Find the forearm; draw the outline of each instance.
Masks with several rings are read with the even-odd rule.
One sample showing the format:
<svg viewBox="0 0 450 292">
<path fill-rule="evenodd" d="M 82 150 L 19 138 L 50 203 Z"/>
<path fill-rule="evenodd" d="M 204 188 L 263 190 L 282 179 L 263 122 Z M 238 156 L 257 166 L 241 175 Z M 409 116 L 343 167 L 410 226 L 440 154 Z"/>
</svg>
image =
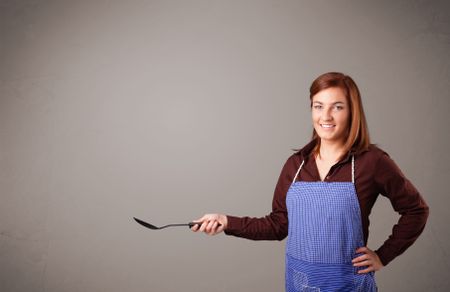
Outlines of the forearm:
<svg viewBox="0 0 450 292">
<path fill-rule="evenodd" d="M 224 232 L 228 235 L 254 240 L 283 240 L 287 235 L 287 214 L 279 213 L 272 213 L 267 216 L 259 218 L 229 216 L 228 217 L 228 225 Z"/>
<path fill-rule="evenodd" d="M 379 187 L 380 193 L 389 199 L 395 211 L 401 215 L 398 222 L 393 228 L 390 236 L 376 252 L 385 266 L 396 257 L 403 253 L 407 248 L 411 246 L 423 231 L 429 214 L 429 208 L 425 201 L 419 192 L 414 186 L 403 174 L 399 168 L 388 155 L 384 155 L 379 160 L 376 167 L 377 171 L 375 175 L 375 181 Z"/>
<path fill-rule="evenodd" d="M 408 249 L 417 239 L 424 229 L 429 213 L 429 209 L 423 200 L 419 207 L 418 207 L 408 214 L 405 214 L 401 216 L 398 223 L 393 228 L 392 234 L 376 252 L 385 266 L 396 257 L 400 255 Z"/>
</svg>

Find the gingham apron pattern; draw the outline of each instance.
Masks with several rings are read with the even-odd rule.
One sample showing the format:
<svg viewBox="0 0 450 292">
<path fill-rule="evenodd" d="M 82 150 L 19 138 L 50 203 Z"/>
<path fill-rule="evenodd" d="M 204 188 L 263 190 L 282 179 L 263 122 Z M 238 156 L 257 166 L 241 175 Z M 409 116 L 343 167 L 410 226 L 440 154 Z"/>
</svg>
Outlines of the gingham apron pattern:
<svg viewBox="0 0 450 292">
<path fill-rule="evenodd" d="M 357 269 L 351 263 L 352 259 L 357 256 L 355 252 L 357 248 L 364 246 L 360 209 L 354 184 L 355 179 L 354 164 L 354 157 L 352 157 L 352 182 L 295 182 L 304 162 L 300 166 L 288 191 L 286 199 L 288 214 L 288 237 L 286 247 L 286 292 L 311 291 L 321 292 L 336 291 L 361 291 L 368 292 L 377 291 L 373 272 L 366 274 L 357 274 Z"/>
</svg>

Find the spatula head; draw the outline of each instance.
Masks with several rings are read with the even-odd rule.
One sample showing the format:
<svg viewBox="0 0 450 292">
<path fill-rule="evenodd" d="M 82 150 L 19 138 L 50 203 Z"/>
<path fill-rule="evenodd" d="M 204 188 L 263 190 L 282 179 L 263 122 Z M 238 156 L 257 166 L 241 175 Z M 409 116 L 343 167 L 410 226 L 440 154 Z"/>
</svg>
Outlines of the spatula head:
<svg viewBox="0 0 450 292">
<path fill-rule="evenodd" d="M 148 228 L 154 230 L 158 230 L 159 228 L 153 225 L 141 220 L 137 218 L 133 217 L 135 221 L 143 226 L 147 227 Z"/>
</svg>

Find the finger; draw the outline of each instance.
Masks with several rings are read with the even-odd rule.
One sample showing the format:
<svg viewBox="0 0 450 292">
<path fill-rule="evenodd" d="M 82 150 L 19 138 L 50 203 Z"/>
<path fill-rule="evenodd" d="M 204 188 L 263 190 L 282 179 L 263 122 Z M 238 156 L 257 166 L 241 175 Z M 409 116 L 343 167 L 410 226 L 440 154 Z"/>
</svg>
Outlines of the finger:
<svg viewBox="0 0 450 292">
<path fill-rule="evenodd" d="M 217 225 L 217 221 L 211 221 L 209 224 L 209 232 L 212 236 L 215 232 L 215 230 Z"/>
<path fill-rule="evenodd" d="M 353 259 L 352 262 L 353 263 L 359 262 L 370 259 L 370 256 L 368 254 L 364 254 L 364 255 L 359 256 Z"/>
<path fill-rule="evenodd" d="M 204 220 L 204 215 L 203 217 L 193 220 L 192 222 L 203 222 Z"/>
<path fill-rule="evenodd" d="M 195 224 L 194 224 L 192 228 L 194 228 L 195 226 L 196 230 L 199 230 L 202 224 L 201 220 L 200 222 L 198 221 L 194 221 Z"/>
<path fill-rule="evenodd" d="M 213 235 L 217 234 L 217 227 L 219 223 L 218 221 L 214 220 L 215 221 L 211 221 L 210 224 L 210 233 L 208 234 Z"/>
<path fill-rule="evenodd" d="M 199 228 L 199 224 L 196 224 L 191 227 L 191 231 L 196 232 L 197 232 Z"/>
<path fill-rule="evenodd" d="M 218 226 L 219 228 L 219 222 L 217 221 L 216 220 L 213 224 L 212 228 L 213 234 L 211 235 L 217 235 L 215 234 L 219 233 Z"/>
<path fill-rule="evenodd" d="M 208 222 L 207 221 L 203 221 L 203 222 L 200 227 L 199 230 L 201 232 L 205 232 L 205 230 L 207 226 Z"/>
<path fill-rule="evenodd" d="M 205 214 L 200 218 L 199 219 L 192 221 L 195 222 L 202 222 L 208 219 L 209 218 L 209 214 Z"/>
<path fill-rule="evenodd" d="M 358 271 L 358 274 L 363 274 L 368 273 L 374 271 L 374 268 L 371 266 L 368 267 L 368 268 L 361 270 Z"/>
<path fill-rule="evenodd" d="M 372 261 L 368 260 L 360 262 L 357 263 L 354 263 L 353 266 L 357 267 L 366 266 L 370 266 L 372 265 Z"/>
<path fill-rule="evenodd" d="M 206 227 L 205 231 L 209 234 L 212 232 L 212 228 L 215 221 L 214 220 L 210 220 L 212 221 L 209 221 Z"/>
</svg>

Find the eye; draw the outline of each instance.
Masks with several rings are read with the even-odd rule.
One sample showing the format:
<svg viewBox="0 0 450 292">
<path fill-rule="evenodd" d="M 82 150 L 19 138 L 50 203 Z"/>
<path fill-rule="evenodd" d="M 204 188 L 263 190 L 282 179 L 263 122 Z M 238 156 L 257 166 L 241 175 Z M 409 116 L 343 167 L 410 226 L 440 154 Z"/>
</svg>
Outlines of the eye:
<svg viewBox="0 0 450 292">
<path fill-rule="evenodd" d="M 344 109 L 345 108 L 341 105 L 336 105 L 335 108 L 335 110 L 339 111 Z"/>
<path fill-rule="evenodd" d="M 323 108 L 322 105 L 319 105 L 317 104 L 312 107 L 316 110 L 319 110 Z"/>
</svg>

